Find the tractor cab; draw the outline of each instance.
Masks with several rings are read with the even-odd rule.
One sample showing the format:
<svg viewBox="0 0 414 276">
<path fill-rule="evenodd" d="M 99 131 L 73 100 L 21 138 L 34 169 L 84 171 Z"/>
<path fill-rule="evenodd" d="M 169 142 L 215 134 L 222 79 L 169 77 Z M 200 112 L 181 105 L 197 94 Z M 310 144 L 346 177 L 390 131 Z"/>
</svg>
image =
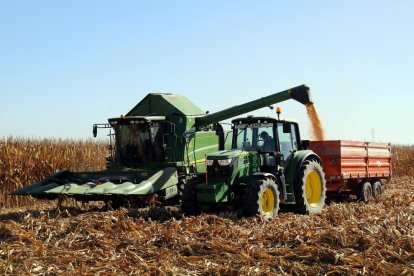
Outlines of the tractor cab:
<svg viewBox="0 0 414 276">
<path fill-rule="evenodd" d="M 281 120 L 269 117 L 258 117 L 248 116 L 250 117 L 236 119 L 232 121 L 233 127 L 233 139 L 232 148 L 240 150 L 257 152 L 260 156 L 261 165 L 265 167 L 274 167 L 281 166 L 285 167 L 288 159 L 292 156 L 293 153 L 300 149 L 301 144 L 298 124 L 296 122 Z"/>
</svg>

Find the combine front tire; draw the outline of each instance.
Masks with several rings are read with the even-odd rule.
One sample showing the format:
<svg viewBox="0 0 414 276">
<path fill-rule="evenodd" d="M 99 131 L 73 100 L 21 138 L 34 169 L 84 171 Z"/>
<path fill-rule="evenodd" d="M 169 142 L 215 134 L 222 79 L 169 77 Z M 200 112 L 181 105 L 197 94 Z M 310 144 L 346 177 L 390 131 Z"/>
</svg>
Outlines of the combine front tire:
<svg viewBox="0 0 414 276">
<path fill-rule="evenodd" d="M 326 185 L 325 176 L 322 167 L 317 161 L 309 160 L 303 163 L 300 170 L 299 176 L 295 184 L 294 188 L 296 203 L 296 208 L 297 212 L 304 214 L 312 214 L 318 212 L 322 210 L 325 204 L 326 194 Z"/>
<path fill-rule="evenodd" d="M 197 198 L 197 192 L 196 185 L 199 184 L 195 181 L 189 181 L 185 184 L 182 195 L 181 210 L 185 215 L 198 215 L 200 214 L 200 210 Z"/>
<path fill-rule="evenodd" d="M 253 216 L 257 214 L 266 219 L 272 218 L 277 216 L 280 206 L 280 194 L 277 185 L 274 180 L 270 179 L 263 179 L 259 180 L 254 180 L 248 183 L 245 191 L 245 195 L 243 207 L 243 214 L 246 216 Z"/>
<path fill-rule="evenodd" d="M 358 196 L 360 201 L 367 202 L 372 198 L 373 190 L 371 184 L 369 182 L 365 182 L 362 186 L 359 192 L 359 194 Z"/>
<path fill-rule="evenodd" d="M 382 193 L 382 186 L 380 181 L 377 181 L 373 183 L 372 188 L 373 196 L 376 197 L 381 195 Z"/>
</svg>

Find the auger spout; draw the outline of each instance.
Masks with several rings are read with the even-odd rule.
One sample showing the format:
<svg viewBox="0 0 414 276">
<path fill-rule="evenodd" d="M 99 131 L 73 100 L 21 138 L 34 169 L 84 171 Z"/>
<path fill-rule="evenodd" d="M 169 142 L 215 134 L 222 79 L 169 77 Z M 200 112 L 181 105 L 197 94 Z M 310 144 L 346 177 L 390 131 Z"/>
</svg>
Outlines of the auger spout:
<svg viewBox="0 0 414 276">
<path fill-rule="evenodd" d="M 265 97 L 243 104 L 234 106 L 227 109 L 196 118 L 196 127 L 201 127 L 209 125 L 213 123 L 228 119 L 234 117 L 265 107 L 281 102 L 291 99 L 293 99 L 305 105 L 308 103 L 312 103 L 311 95 L 309 87 L 305 85 L 301 85 L 284 91 L 273 94 L 269 96 Z"/>
</svg>

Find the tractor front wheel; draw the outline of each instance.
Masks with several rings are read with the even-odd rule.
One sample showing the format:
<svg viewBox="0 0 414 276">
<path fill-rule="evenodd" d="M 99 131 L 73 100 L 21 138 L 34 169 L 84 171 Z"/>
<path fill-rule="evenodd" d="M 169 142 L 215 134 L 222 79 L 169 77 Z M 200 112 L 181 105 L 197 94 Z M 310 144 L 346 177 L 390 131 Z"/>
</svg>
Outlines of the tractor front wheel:
<svg viewBox="0 0 414 276">
<path fill-rule="evenodd" d="M 303 214 L 312 214 L 318 212 L 322 210 L 325 204 L 326 194 L 326 186 L 325 175 L 322 168 L 321 164 L 319 162 L 312 160 L 307 160 L 302 164 L 299 175 L 295 183 L 294 190 L 295 194 L 296 206 L 296 211 Z"/>
<path fill-rule="evenodd" d="M 248 183 L 246 188 L 245 193 L 243 208 L 243 214 L 246 216 L 253 216 L 257 214 L 266 219 L 276 217 L 279 211 L 280 205 L 280 194 L 278 188 L 278 186 L 274 180 L 269 178 L 267 179 L 254 180 Z"/>
<path fill-rule="evenodd" d="M 200 209 L 197 198 L 197 191 L 196 186 L 198 182 L 193 180 L 189 180 L 184 186 L 184 190 L 183 188 L 182 194 L 181 211 L 186 215 L 199 215 L 200 213 Z"/>
</svg>

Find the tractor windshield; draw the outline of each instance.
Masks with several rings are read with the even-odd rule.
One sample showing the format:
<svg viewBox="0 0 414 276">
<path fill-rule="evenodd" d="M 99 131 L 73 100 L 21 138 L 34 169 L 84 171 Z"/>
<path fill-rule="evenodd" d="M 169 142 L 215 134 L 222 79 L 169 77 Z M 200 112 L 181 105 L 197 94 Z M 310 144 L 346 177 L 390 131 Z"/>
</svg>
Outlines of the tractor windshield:
<svg viewBox="0 0 414 276">
<path fill-rule="evenodd" d="M 136 163 L 159 162 L 164 161 L 163 140 L 163 133 L 162 126 L 157 124 L 152 123 L 151 125 L 147 123 L 142 124 L 128 125 L 119 125 L 115 126 L 117 145 L 117 157 L 120 162 L 129 163 Z"/>
<path fill-rule="evenodd" d="M 273 129 L 273 124 L 271 123 L 262 124 L 258 123 L 252 124 L 243 124 L 237 125 L 234 133 L 233 149 L 253 150 L 257 150 L 263 152 L 270 152 L 275 151 L 275 145 Z"/>
</svg>

